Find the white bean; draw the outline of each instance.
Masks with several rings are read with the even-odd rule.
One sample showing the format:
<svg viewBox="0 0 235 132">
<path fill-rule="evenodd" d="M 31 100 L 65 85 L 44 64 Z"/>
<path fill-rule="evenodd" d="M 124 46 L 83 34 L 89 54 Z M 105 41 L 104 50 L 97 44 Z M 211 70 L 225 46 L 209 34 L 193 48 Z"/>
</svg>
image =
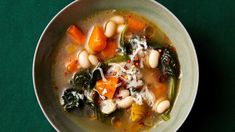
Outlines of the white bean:
<svg viewBox="0 0 235 132">
<path fill-rule="evenodd" d="M 119 15 L 115 16 L 113 16 L 113 17 L 109 19 L 117 24 L 123 24 L 125 21 L 123 17 Z"/>
<path fill-rule="evenodd" d="M 109 99 L 107 100 L 105 100 L 101 101 L 100 105 L 100 109 L 102 113 L 107 114 L 109 114 L 116 110 L 117 107 L 113 100 Z"/>
<path fill-rule="evenodd" d="M 124 89 L 119 91 L 118 97 L 127 98 L 125 97 L 129 96 L 130 92 L 129 94 L 129 90 Z"/>
<path fill-rule="evenodd" d="M 94 55 L 89 55 L 88 60 L 89 58 L 90 63 L 95 66 L 97 65 L 99 61 L 98 60 L 96 56 Z"/>
<path fill-rule="evenodd" d="M 155 50 L 151 50 L 149 56 L 149 60 L 148 60 L 149 62 L 149 66 L 152 68 L 156 68 L 158 66 L 159 56 L 160 56 L 159 52 Z"/>
<path fill-rule="evenodd" d="M 120 25 L 118 25 L 117 30 L 118 33 L 120 33 L 125 29 L 126 25 L 124 24 Z"/>
<path fill-rule="evenodd" d="M 116 100 L 117 106 L 119 108 L 123 108 L 124 109 L 130 107 L 134 101 L 133 97 L 131 96 L 129 96 L 125 98 L 120 100 Z"/>
<path fill-rule="evenodd" d="M 170 106 L 170 101 L 168 100 L 165 100 L 158 102 L 154 104 L 153 109 L 154 111 L 160 114 L 166 111 Z"/>
<path fill-rule="evenodd" d="M 105 26 L 105 33 L 104 31 L 105 36 L 109 38 L 113 36 L 115 33 L 117 26 L 113 21 L 108 21 Z"/>
<path fill-rule="evenodd" d="M 90 63 L 88 59 L 88 55 L 87 51 L 83 50 L 79 55 L 78 60 L 79 60 L 79 64 L 80 64 L 82 68 L 89 68 L 90 67 Z"/>
</svg>

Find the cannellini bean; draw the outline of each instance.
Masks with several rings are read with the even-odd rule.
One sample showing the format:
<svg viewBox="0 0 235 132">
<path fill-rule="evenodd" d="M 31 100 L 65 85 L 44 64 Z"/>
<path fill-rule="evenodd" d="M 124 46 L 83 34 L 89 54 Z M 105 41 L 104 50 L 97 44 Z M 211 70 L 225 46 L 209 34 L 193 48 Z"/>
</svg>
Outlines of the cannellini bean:
<svg viewBox="0 0 235 132">
<path fill-rule="evenodd" d="M 109 99 L 107 100 L 105 100 L 101 101 L 100 105 L 100 109 L 102 113 L 107 114 L 109 114 L 116 110 L 117 107 L 113 100 Z"/>
<path fill-rule="evenodd" d="M 113 17 L 109 19 L 117 24 L 123 24 L 125 22 L 124 17 L 123 17 L 119 15 L 115 16 L 113 16 Z"/>
<path fill-rule="evenodd" d="M 125 97 L 129 96 L 130 92 L 129 94 L 129 90 L 124 89 L 119 91 L 118 97 L 127 98 Z"/>
<path fill-rule="evenodd" d="M 148 60 L 149 59 L 148 61 L 150 62 L 148 62 L 150 67 L 152 68 L 156 68 L 158 65 L 158 61 L 160 56 L 159 52 L 155 50 L 151 50 L 149 56 Z"/>
<path fill-rule="evenodd" d="M 88 58 L 91 64 L 96 66 L 98 63 L 99 62 L 96 56 L 94 55 L 89 55 L 89 57 Z"/>
<path fill-rule="evenodd" d="M 113 21 L 108 21 L 105 26 L 105 33 L 104 31 L 105 36 L 109 38 L 113 36 L 115 33 L 117 26 Z"/>
<path fill-rule="evenodd" d="M 83 50 L 79 55 L 78 57 L 79 63 L 80 64 L 82 68 L 86 68 L 90 67 L 90 63 L 88 59 L 88 55 L 87 51 Z"/>
<path fill-rule="evenodd" d="M 160 114 L 166 111 L 170 106 L 170 101 L 168 100 L 163 100 L 159 102 L 156 102 L 153 107 L 153 110 L 158 113 Z"/>
<path fill-rule="evenodd" d="M 123 108 L 124 109 L 130 107 L 134 101 L 133 97 L 131 96 L 129 96 L 125 98 L 120 100 L 116 100 L 117 106 L 119 108 Z"/>
<path fill-rule="evenodd" d="M 118 25 L 117 30 L 118 33 L 120 33 L 125 29 L 126 25 L 124 24 L 120 25 Z"/>
</svg>

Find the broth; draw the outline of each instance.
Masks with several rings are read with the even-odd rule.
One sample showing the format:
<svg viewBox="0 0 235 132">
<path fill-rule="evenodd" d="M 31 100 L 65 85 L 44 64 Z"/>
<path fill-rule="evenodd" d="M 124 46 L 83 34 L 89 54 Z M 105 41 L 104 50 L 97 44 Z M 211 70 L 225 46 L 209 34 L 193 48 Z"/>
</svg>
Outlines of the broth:
<svg viewBox="0 0 235 132">
<path fill-rule="evenodd" d="M 57 98 L 58 103 L 61 103 L 61 108 L 69 118 L 86 130 L 92 131 L 129 131 L 133 132 L 138 131 L 148 130 L 157 125 L 159 121 L 168 119 L 171 110 L 178 90 L 179 74 L 180 69 L 175 48 L 165 33 L 158 27 L 143 17 L 129 11 L 121 10 L 108 10 L 101 11 L 83 20 L 78 21 L 75 25 L 80 28 L 70 27 L 65 34 L 54 51 L 54 62 L 52 66 L 52 76 L 54 92 Z M 95 49 L 91 49 L 91 39 L 96 31 L 96 26 L 102 27 L 97 29 L 97 33 L 103 32 L 106 34 L 109 21 L 115 21 L 114 16 L 124 18 L 124 23 L 120 24 L 116 20 L 116 30 L 114 35 L 106 37 L 105 43 L 108 42 L 103 50 L 97 51 L 102 45 L 98 46 L 98 41 L 104 36 L 95 36 L 96 40 L 93 41 Z M 95 85 L 91 88 L 87 86 L 86 81 L 82 82 L 84 86 L 82 90 L 77 86 L 80 84 L 76 77 L 80 77 L 79 73 L 84 70 L 90 71 L 87 78 L 92 78 L 89 83 L 93 81 L 94 75 L 99 72 Z M 160 109 L 158 105 L 164 101 L 171 104 L 161 113 L 159 113 Z M 109 113 L 111 107 L 102 109 L 102 107 L 107 107 L 100 104 L 105 103 L 111 103 L 107 101 L 115 104 L 115 110 Z M 129 107 L 124 107 L 121 101 L 130 97 L 132 102 Z M 93 65 L 89 55 L 94 55 L 99 61 L 98 65 Z M 67 95 L 77 100 L 77 102 L 70 102 L 66 96 L 66 90 L 71 88 L 76 91 L 67 91 Z M 150 60 L 152 54 L 158 57 L 158 65 L 153 68 L 156 64 Z M 97 105 L 96 112 L 92 111 L 89 105 L 86 104 L 88 99 L 92 105 Z M 80 54 L 88 54 L 88 61 L 82 62 L 85 59 Z M 106 70 L 99 66 L 100 63 L 107 65 Z M 92 95 L 92 103 L 88 98 L 87 92 Z M 119 94 L 127 92 L 129 96 L 125 97 Z M 136 112 L 135 109 L 145 111 L 141 113 Z M 119 31 L 120 25 L 124 26 L 120 33 Z M 127 60 L 121 55 L 125 54 L 128 58 Z M 82 37 L 77 35 L 86 36 L 84 41 Z M 117 46 L 113 52 L 112 46 Z M 125 48 L 122 47 L 122 38 Z M 170 92 L 172 86 L 174 93 Z M 75 31 L 76 35 L 71 37 Z M 148 48 L 144 47 L 146 42 Z M 104 72 L 104 78 L 101 72 Z M 106 50 L 107 46 L 111 46 Z M 121 35 L 125 33 L 124 37 Z M 124 69 L 122 72 L 120 69 Z M 73 103 L 77 103 L 75 106 Z M 85 101 L 81 103 L 80 101 Z"/>
</svg>

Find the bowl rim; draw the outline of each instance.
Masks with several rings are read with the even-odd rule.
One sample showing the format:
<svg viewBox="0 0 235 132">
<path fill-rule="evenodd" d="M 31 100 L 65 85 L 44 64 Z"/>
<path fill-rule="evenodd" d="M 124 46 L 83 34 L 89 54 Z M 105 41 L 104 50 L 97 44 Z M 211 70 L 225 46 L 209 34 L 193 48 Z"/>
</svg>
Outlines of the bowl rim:
<svg viewBox="0 0 235 132">
<path fill-rule="evenodd" d="M 177 17 L 168 9 L 160 3 L 154 0 L 150 0 L 148 1 L 152 2 L 164 10 L 173 18 L 183 31 L 183 33 L 187 36 L 184 36 L 188 39 L 189 43 L 192 47 L 192 52 L 193 50 L 192 56 L 194 57 L 196 66 L 195 65 L 195 69 L 194 69 L 196 73 L 195 76 L 195 80 L 196 82 L 194 88 L 195 88 L 195 92 L 193 94 L 193 99 L 191 103 L 190 101 L 190 105 L 188 108 L 185 112 L 185 115 L 183 119 L 180 123 L 176 128 L 176 131 L 181 127 L 186 120 L 190 113 L 194 105 L 198 90 L 199 82 L 199 68 L 197 55 L 195 47 L 189 34 L 186 29 Z M 56 125 L 50 119 L 46 113 L 42 105 L 37 91 L 35 79 L 35 65 L 36 59 L 38 55 L 38 51 L 39 47 L 41 44 L 42 39 L 49 26 L 53 23 L 58 16 L 68 8 L 74 4 L 82 0 L 76 0 L 74 1 L 73 1 L 64 7 L 53 17 L 44 29 L 40 36 L 39 41 L 38 39 L 37 45 L 35 49 L 33 60 L 32 71 L 32 75 L 34 90 L 37 100 L 41 110 L 48 121 L 53 127 L 56 131 L 60 131 Z"/>
<path fill-rule="evenodd" d="M 43 37 L 45 33 L 48 29 L 48 28 L 61 13 L 65 11 L 63 10 L 65 10 L 71 6 L 78 1 L 76 0 L 63 7 L 57 14 L 56 12 L 56 14 L 50 21 L 44 29 L 40 36 L 39 41 L 38 39 L 37 45 L 35 49 L 32 68 L 33 69 L 32 72 L 33 83 L 35 95 L 36 95 L 37 101 L 39 105 L 41 110 L 48 121 L 53 127 L 55 130 L 59 132 L 59 130 L 56 126 L 50 119 L 46 113 L 43 107 L 39 98 L 39 97 L 36 86 L 35 77 L 35 64 L 38 53 L 38 50 L 41 43 Z"/>
</svg>

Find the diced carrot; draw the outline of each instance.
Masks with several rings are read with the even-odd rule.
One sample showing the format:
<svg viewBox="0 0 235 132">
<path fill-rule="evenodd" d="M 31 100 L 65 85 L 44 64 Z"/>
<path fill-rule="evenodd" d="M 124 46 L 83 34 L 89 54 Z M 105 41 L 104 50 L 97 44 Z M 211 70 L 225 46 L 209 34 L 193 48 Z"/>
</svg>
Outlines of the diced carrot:
<svg viewBox="0 0 235 132">
<path fill-rule="evenodd" d="M 81 45 L 84 45 L 85 41 L 85 37 L 83 33 L 79 30 L 79 28 L 74 25 L 71 25 L 67 30 L 67 32 L 72 38 L 75 42 Z"/>
<path fill-rule="evenodd" d="M 104 47 L 106 48 L 102 50 L 101 55 L 103 59 L 108 59 L 113 57 L 118 53 L 116 51 L 118 47 L 117 43 L 116 43 L 112 41 L 108 42 L 106 47 Z"/>
<path fill-rule="evenodd" d="M 101 95 L 106 97 L 110 99 L 112 99 L 116 90 L 116 86 L 118 83 L 118 78 L 114 77 L 106 77 L 107 80 L 106 81 L 100 80 L 96 82 L 96 89 L 99 93 Z"/>
<path fill-rule="evenodd" d="M 94 26 L 93 30 L 89 39 L 88 45 L 91 50 L 95 52 L 99 52 L 103 50 L 106 46 L 106 37 L 105 37 L 103 28 L 100 26 Z"/>
<path fill-rule="evenodd" d="M 127 16 L 128 28 L 129 30 L 138 31 L 143 31 L 145 27 L 145 23 L 140 20 L 137 19 L 131 16 Z"/>
<path fill-rule="evenodd" d="M 77 63 L 78 65 L 78 61 L 77 60 L 73 60 L 69 62 L 66 66 L 67 71 L 71 73 L 72 72 L 74 72 L 78 70 Z"/>
</svg>

